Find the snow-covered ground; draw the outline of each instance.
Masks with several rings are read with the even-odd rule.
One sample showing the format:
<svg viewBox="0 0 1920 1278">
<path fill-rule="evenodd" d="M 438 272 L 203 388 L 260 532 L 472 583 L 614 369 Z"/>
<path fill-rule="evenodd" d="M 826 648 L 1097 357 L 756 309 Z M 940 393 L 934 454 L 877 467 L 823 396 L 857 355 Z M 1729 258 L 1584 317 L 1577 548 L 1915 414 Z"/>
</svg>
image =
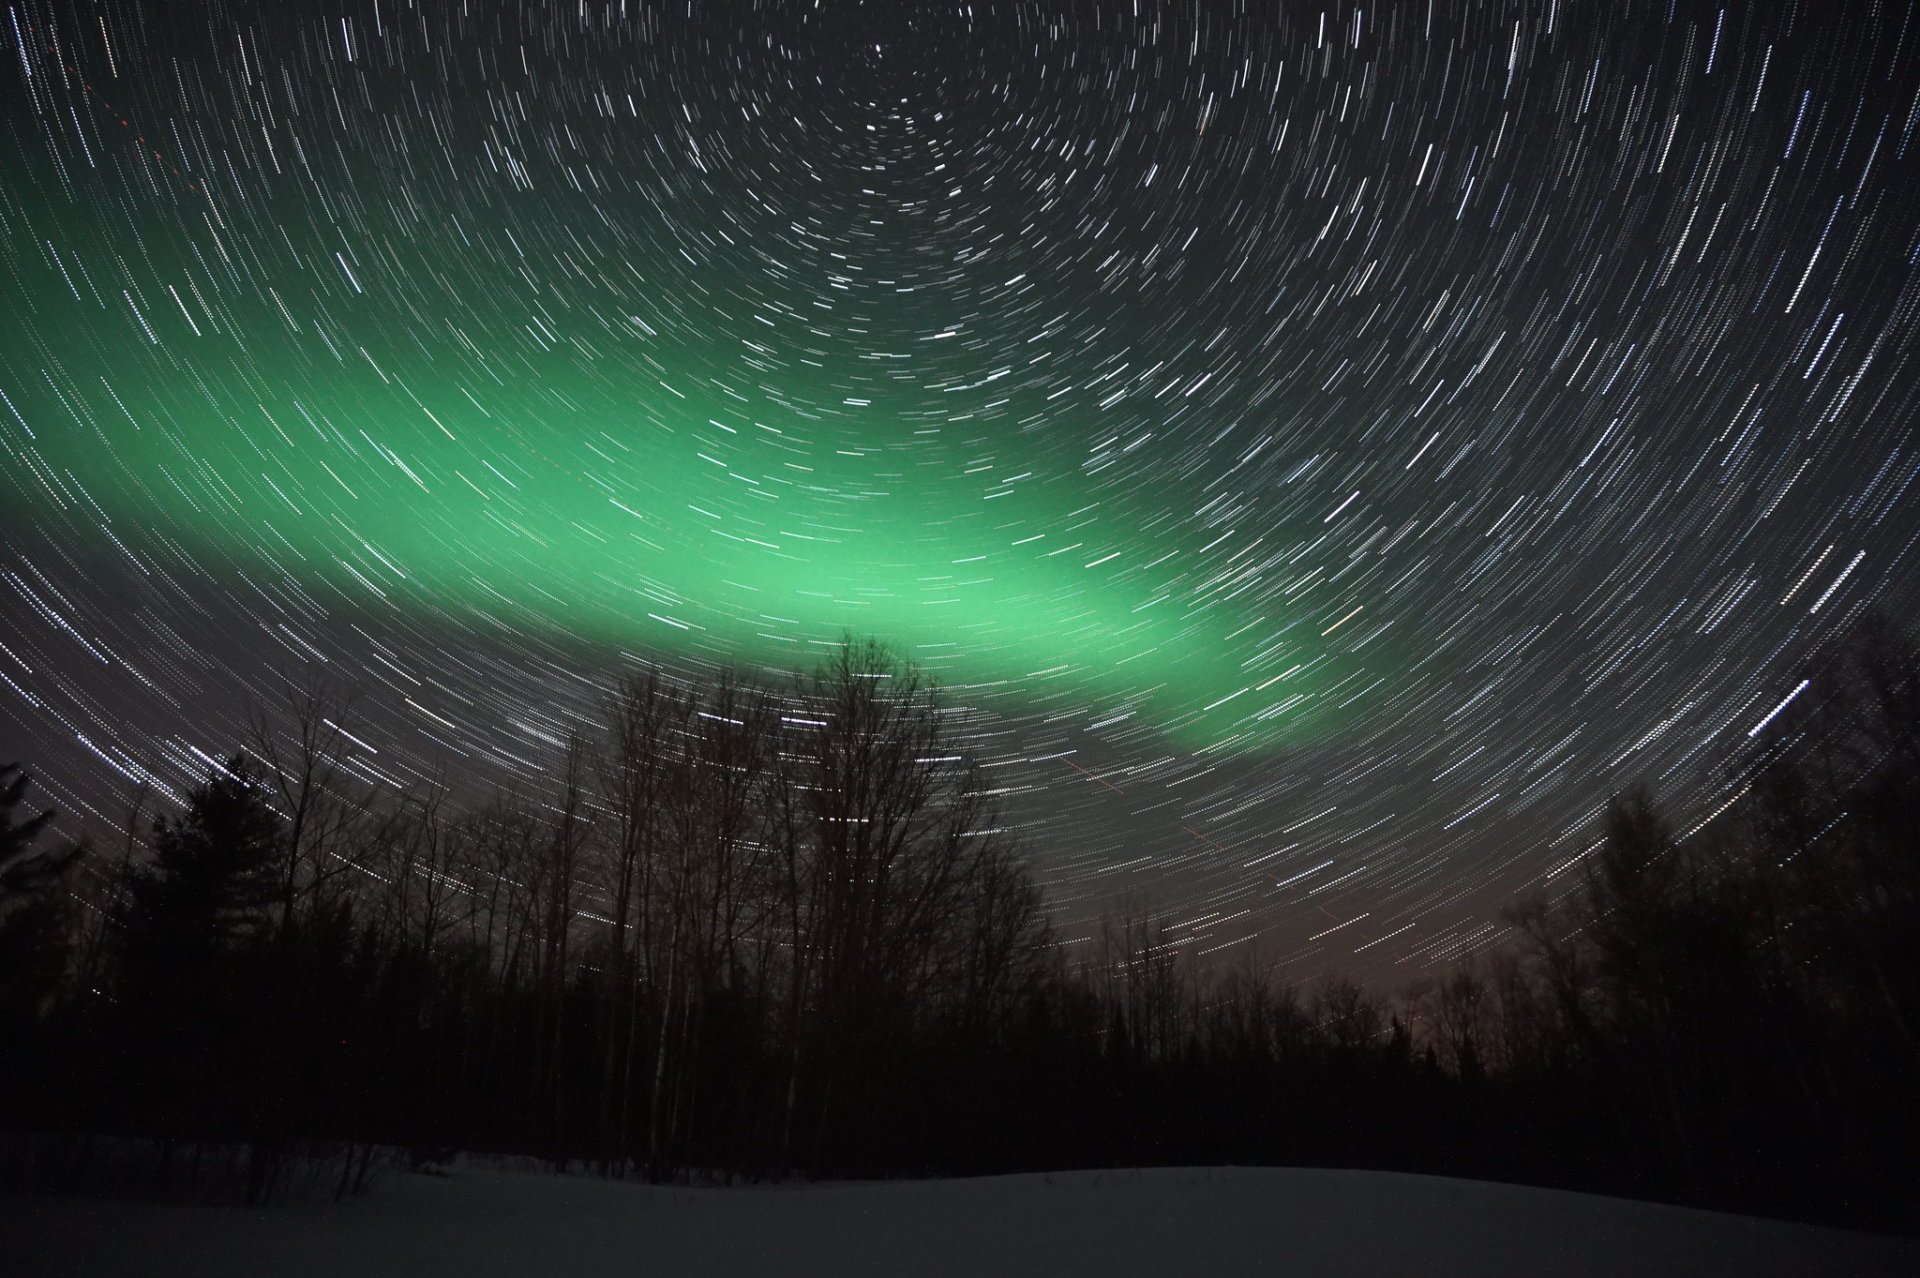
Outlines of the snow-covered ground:
<svg viewBox="0 0 1920 1278">
<path fill-rule="evenodd" d="M 1920 1275 L 1920 1242 L 1562 1192 L 1411 1175 L 1304 1169 L 1182 1168 L 783 1188 L 677 1189 L 528 1173 L 462 1168 L 449 1178 L 391 1176 L 365 1199 L 260 1210 L 0 1196 L 0 1271 L 23 1278 L 64 1275 L 282 1278 L 456 1275 L 460 1278 L 702 1275 L 897 1275 L 914 1278 L 954 1275 L 1309 1275 L 1336 1278 L 1382 1275 L 1598 1275 L 1649 1278 L 1656 1275 Z"/>
</svg>

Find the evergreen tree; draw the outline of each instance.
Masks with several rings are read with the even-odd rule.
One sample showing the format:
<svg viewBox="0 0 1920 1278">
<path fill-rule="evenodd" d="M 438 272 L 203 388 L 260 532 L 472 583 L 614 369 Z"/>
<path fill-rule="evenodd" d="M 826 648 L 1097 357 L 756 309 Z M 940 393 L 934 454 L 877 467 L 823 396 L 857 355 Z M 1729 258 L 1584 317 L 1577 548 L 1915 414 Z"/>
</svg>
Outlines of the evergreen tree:
<svg viewBox="0 0 1920 1278">
<path fill-rule="evenodd" d="M 34 1019 L 58 981 L 65 961 L 66 913 L 64 895 L 59 890 L 62 878 L 84 850 L 76 844 L 59 850 L 34 847 L 37 837 L 56 814 L 50 809 L 17 821 L 15 815 L 31 778 L 16 763 L 0 764 L 0 1018 L 1 1034 L 17 1028 L 17 1021 Z"/>
<path fill-rule="evenodd" d="M 30 778 L 17 763 L 0 764 L 0 892 L 8 897 L 30 891 L 58 874 L 60 867 L 47 852 L 34 853 L 31 846 L 42 828 L 50 822 L 55 813 L 50 809 L 16 823 L 14 811 L 22 801 Z"/>
<path fill-rule="evenodd" d="M 276 860 L 280 851 L 283 823 L 244 756 L 236 755 L 190 796 L 184 816 L 156 819 L 153 860 L 129 872 L 126 944 L 130 957 L 155 960 L 166 966 L 231 954 L 259 933 L 274 897 Z"/>
<path fill-rule="evenodd" d="M 130 1052 L 147 1058 L 137 1075 L 144 1095 L 128 1098 L 145 1111 L 163 1139 L 236 1135 L 248 1118 L 243 1105 L 257 1076 L 265 1001 L 272 996 L 256 977 L 268 968 L 256 961 L 269 932 L 282 854 L 283 821 L 270 804 L 265 787 L 244 757 L 236 755 L 190 795 L 184 815 L 155 821 L 152 860 L 128 871 L 119 928 L 118 990 Z"/>
</svg>

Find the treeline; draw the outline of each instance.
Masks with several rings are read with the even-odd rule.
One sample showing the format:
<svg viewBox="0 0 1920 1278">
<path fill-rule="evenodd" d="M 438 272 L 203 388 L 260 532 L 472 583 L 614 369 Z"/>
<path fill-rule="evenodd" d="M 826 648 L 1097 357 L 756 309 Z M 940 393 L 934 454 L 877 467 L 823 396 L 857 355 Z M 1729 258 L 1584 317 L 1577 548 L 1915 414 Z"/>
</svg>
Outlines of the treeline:
<svg viewBox="0 0 1920 1278">
<path fill-rule="evenodd" d="M 694 1167 L 767 1175 L 896 1167 L 912 1147 L 930 1045 L 991 1040 L 1030 991 L 1047 951 L 1038 894 L 929 684 L 876 646 L 848 644 L 811 677 L 775 691 L 726 682 L 696 690 L 654 676 L 627 682 L 607 707 L 599 741 L 573 738 L 549 787 L 460 814 L 437 788 L 385 799 L 354 776 L 352 740 L 324 695 L 300 696 L 278 720 L 261 717 L 248 744 L 128 851 L 95 901 L 27 891 L 7 919 L 6 1065 L 29 1085 L 4 1089 L 9 1121 L 151 1136 L 165 1151 L 211 1140 L 251 1144 L 257 1193 L 270 1193 L 286 1153 L 304 1140 L 516 1151 L 660 1178 Z M 43 888 L 61 868 L 16 850 L 14 858 Z"/>
<path fill-rule="evenodd" d="M 1728 765 L 1729 802 L 1685 831 L 1673 828 L 1644 787 L 1614 798 L 1589 845 L 1551 871 L 1550 891 L 1507 912 L 1504 943 L 1381 1000 L 1339 978 L 1296 992 L 1251 960 L 1206 979 L 1183 974 L 1173 953 L 1180 937 L 1162 920 L 1127 920 L 1107 928 L 1091 991 L 1109 1022 L 1102 1054 L 1112 1104 L 1143 1136 L 1120 1160 L 1335 1162 L 1508 1179 L 1847 1223 L 1920 1228 L 1920 657 L 1913 637 L 1871 615 L 1803 682 L 1759 700 L 1756 718 L 1781 705 Z"/>
<path fill-rule="evenodd" d="M 257 720 L 249 742 L 170 815 L 132 818 L 119 848 L 47 849 L 41 817 L 19 820 L 25 776 L 0 776 L 0 1127 L 66 1136 L 63 1176 L 83 1177 L 92 1132 L 150 1140 L 160 1178 L 189 1178 L 200 1148 L 246 1147 L 250 1195 L 271 1197 L 296 1150 L 333 1149 L 343 1189 L 358 1184 L 376 1147 L 502 1151 L 650 1179 L 973 1173 L 1072 1166 L 1234 1162 L 1372 1166 L 1506 1178 L 1859 1223 L 1914 1221 L 1920 1073 L 1920 650 L 1888 626 L 1870 623 L 1731 764 L 1738 801 L 1682 838 L 1640 791 L 1615 800 L 1593 844 L 1555 874 L 1548 897 L 1511 912 L 1506 943 L 1433 979 L 1381 996 L 1340 977 L 1295 989 L 1251 949 L 1227 968 L 1199 969 L 1175 920 L 1140 908 L 1107 920 L 1090 946 L 1058 945 L 1030 870 L 929 683 L 877 646 L 846 644 L 818 671 L 779 687 L 630 680 L 610 700 L 597 734 L 572 740 L 544 787 L 461 812 L 439 789 L 397 794 L 366 781 L 338 706 L 312 692 Z"/>
</svg>

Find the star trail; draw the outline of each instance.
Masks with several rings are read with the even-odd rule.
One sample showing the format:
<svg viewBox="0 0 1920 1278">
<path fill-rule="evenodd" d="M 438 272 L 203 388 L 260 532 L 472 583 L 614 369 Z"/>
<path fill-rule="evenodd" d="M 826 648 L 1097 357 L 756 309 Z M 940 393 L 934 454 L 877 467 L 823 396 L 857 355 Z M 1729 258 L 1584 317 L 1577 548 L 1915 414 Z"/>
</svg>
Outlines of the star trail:
<svg viewBox="0 0 1920 1278">
<path fill-rule="evenodd" d="M 1724 804 L 1726 760 L 1805 688 L 1800 661 L 1869 607 L 1913 615 L 1920 36 L 1912 9 L 1888 3 L 907 3 L 192 3 L 8 4 L 0 205 L 6 300 L 0 354 L 0 702 L 7 743 L 75 819 L 107 822 L 134 778 L 178 795 L 239 737 L 245 701 L 309 670 L 354 686 L 363 775 L 396 786 L 442 776 L 476 789 L 538 774 L 622 671 L 804 667 L 846 632 L 889 640 L 944 682 L 1072 938 L 1123 894 L 1159 901 L 1204 962 L 1256 945 L 1301 973 L 1412 974 L 1499 940 L 1503 904 L 1562 882 L 1611 790 L 1644 777 L 1698 823 Z"/>
</svg>

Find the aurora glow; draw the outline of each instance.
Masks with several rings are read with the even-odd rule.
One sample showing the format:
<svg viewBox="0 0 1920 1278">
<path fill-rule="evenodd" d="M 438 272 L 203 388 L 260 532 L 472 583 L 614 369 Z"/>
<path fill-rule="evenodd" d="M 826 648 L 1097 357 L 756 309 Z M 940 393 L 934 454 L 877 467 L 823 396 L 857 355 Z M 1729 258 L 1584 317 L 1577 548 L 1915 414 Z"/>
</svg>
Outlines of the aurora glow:
<svg viewBox="0 0 1920 1278">
<path fill-rule="evenodd" d="M 219 546 L 250 570 L 340 589 L 350 607 L 464 604 L 611 643 L 776 666 L 847 631 L 887 638 L 962 683 L 1046 678 L 1080 697 L 1134 703 L 1186 744 L 1272 745 L 1326 716 L 1317 691 L 1358 665 L 1319 639 L 1354 593 L 1287 606 L 1235 586 L 1296 550 L 1309 519 L 1293 527 L 1139 517 L 1141 475 L 1102 475 L 1153 433 L 1133 414 L 1104 410 L 1060 362 L 1062 322 L 998 363 L 1011 318 L 1045 303 L 1038 281 L 952 283 L 915 241 L 945 164 L 905 111 L 875 111 L 889 128 L 866 168 L 899 168 L 923 201 L 875 201 L 860 260 L 839 261 L 824 230 L 825 269 L 785 270 L 774 211 L 735 181 L 709 198 L 758 214 L 707 232 L 612 164 L 593 190 L 542 194 L 533 216 L 410 161 L 457 137 L 479 157 L 494 152 L 472 115 L 443 102 L 421 115 L 376 113 L 402 140 L 302 181 L 298 168 L 235 211 L 138 137 L 103 140 L 148 170 L 155 198 L 132 219 L 104 200 L 23 212 L 28 242 L 58 237 L 151 262 L 161 285 L 118 290 L 52 247 L 18 274 L 55 376 L 17 380 L 19 421 L 64 419 L 36 442 L 40 457 L 109 524 L 167 528 L 200 555 Z M 590 157 L 634 146 L 637 115 L 574 101 L 551 118 Z M 386 202 L 323 221 L 324 192 L 378 189 Z M 262 118 L 274 112 L 271 88 L 241 68 L 233 90 Z M 1173 406 L 1189 398 L 1174 360 L 1136 372 L 1166 378 Z M 279 267 L 251 264 L 240 245 L 279 239 Z M 1057 440 L 1067 430 L 1113 437 L 1063 458 Z M 28 492 L 30 518 L 64 505 L 56 486 Z M 394 95 L 393 75 L 372 69 L 365 96 Z M 272 168 L 271 132 L 249 160 Z M 292 150 L 304 127 L 297 111 L 284 122 Z"/>
<path fill-rule="evenodd" d="M 1869 603 L 1912 604 L 1913 456 L 1916 55 L 1906 14 L 1881 8 L 1383 5 L 797 4 L 130 4 L 113 7 L 12 3 L 0 212 L 10 302 L 0 345 L 0 438 L 8 452 L 4 713 L 65 806 L 84 813 L 131 772 L 178 780 L 232 731 L 239 698 L 291 663 L 354 672 L 385 776 L 526 771 L 593 699 L 622 661 L 791 668 L 847 630 L 897 640 L 967 704 L 1068 915 L 1126 885 L 1190 904 L 1203 951 L 1268 934 L 1289 954 L 1419 966 L 1486 942 L 1501 903 L 1563 864 L 1606 786 L 1645 775 L 1681 792 L 1775 700 L 1797 657 Z M 1308 944 L 1328 922 L 1371 919 Z"/>
</svg>

